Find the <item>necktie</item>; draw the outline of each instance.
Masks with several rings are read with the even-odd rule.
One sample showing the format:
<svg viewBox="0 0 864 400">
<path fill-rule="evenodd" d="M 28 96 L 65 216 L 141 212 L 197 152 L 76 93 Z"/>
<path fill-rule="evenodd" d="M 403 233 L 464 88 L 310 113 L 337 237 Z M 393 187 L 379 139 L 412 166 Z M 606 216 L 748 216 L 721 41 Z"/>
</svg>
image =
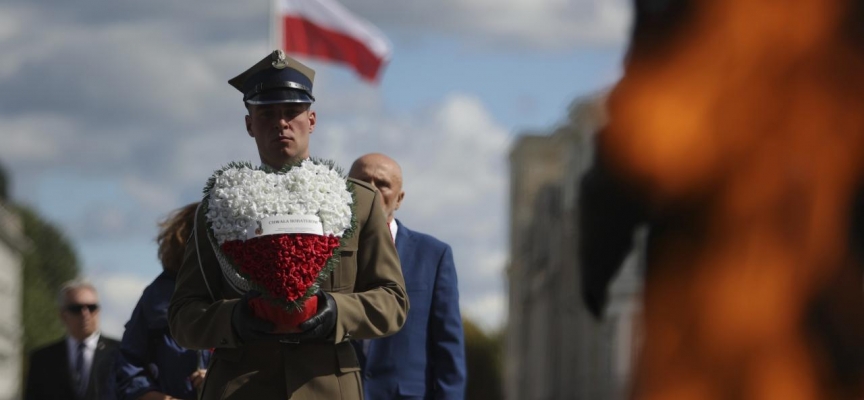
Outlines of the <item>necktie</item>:
<svg viewBox="0 0 864 400">
<path fill-rule="evenodd" d="M 85 344 L 86 343 L 82 342 L 77 345 L 77 350 L 75 366 L 75 391 L 78 398 L 83 398 L 87 388 L 87 383 L 84 374 L 85 370 L 84 365 L 84 356 Z"/>
</svg>

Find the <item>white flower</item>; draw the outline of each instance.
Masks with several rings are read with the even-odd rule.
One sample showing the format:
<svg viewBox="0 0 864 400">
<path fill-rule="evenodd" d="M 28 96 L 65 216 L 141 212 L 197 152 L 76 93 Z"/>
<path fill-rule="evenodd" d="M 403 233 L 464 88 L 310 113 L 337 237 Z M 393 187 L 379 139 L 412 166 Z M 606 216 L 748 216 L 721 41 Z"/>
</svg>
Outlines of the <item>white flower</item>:
<svg viewBox="0 0 864 400">
<path fill-rule="evenodd" d="M 226 168 L 213 175 L 214 184 L 208 194 L 208 211 L 206 215 L 211 224 L 213 232 L 219 244 L 233 240 L 245 240 L 247 229 L 255 226 L 256 221 L 269 217 L 287 215 L 318 215 L 322 222 L 324 234 L 341 237 L 351 224 L 351 206 L 353 199 L 347 188 L 345 180 L 337 172 L 326 165 L 305 160 L 298 166 L 292 168 L 285 174 L 269 173 L 247 167 L 238 167 Z"/>
</svg>

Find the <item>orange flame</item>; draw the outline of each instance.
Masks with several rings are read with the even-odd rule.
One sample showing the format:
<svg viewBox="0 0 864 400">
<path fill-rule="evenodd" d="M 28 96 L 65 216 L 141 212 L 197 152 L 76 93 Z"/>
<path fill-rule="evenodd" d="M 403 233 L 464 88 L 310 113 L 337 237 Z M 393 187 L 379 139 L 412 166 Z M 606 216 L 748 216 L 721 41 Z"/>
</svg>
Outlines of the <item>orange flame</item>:
<svg viewBox="0 0 864 400">
<path fill-rule="evenodd" d="M 813 314 L 824 316 L 853 344 L 864 344 L 862 282 L 860 268 L 851 261 L 847 246 L 851 201 L 862 180 L 864 144 L 864 48 L 856 48 L 843 30 L 850 4 L 841 0 L 695 0 L 679 34 L 647 53 L 634 47 L 626 75 L 609 96 L 610 123 L 602 138 L 604 155 L 613 160 L 617 172 L 642 190 L 657 215 L 682 214 L 688 223 L 660 239 L 650 261 L 645 297 L 645 345 L 636 375 L 635 399 L 826 399 L 853 398 L 860 376 L 847 379 L 820 337 L 823 326 L 812 327 Z"/>
</svg>

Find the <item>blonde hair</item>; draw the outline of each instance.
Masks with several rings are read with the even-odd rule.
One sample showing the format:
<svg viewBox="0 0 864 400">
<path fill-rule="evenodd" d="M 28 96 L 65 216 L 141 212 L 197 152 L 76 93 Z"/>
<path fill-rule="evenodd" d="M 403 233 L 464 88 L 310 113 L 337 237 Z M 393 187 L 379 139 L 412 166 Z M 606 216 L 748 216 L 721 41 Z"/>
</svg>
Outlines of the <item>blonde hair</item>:
<svg viewBox="0 0 864 400">
<path fill-rule="evenodd" d="M 195 212 L 200 202 L 194 202 L 174 211 L 165 219 L 158 224 L 160 230 L 156 240 L 158 247 L 158 255 L 164 271 L 175 277 L 182 264 L 186 244 L 191 233 L 194 225 Z"/>
</svg>

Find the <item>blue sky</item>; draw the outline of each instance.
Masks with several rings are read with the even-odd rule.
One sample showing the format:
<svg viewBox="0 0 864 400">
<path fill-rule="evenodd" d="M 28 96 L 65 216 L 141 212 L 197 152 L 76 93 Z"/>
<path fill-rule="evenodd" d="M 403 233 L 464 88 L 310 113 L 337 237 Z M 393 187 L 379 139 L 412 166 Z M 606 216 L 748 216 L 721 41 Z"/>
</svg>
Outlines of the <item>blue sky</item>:
<svg viewBox="0 0 864 400">
<path fill-rule="evenodd" d="M 253 142 L 244 133 L 240 95 L 225 82 L 268 53 L 268 3 L 262 0 L 239 3 L 227 0 L 175 2 L 168 0 L 123 4 L 89 0 L 77 2 L 13 0 L 0 3 L 0 148 L 0 160 L 13 176 L 12 198 L 32 205 L 59 225 L 79 250 L 86 275 L 96 283 L 104 299 L 103 328 L 118 337 L 141 291 L 159 272 L 155 246 L 156 222 L 174 208 L 198 199 L 205 180 L 214 169 L 232 160 L 257 161 Z M 505 269 L 507 258 L 507 155 L 515 137 L 526 131 L 549 131 L 562 121 L 572 100 L 609 86 L 617 78 L 630 12 L 627 0 L 444 0 L 432 3 L 358 0 L 344 3 L 352 11 L 377 25 L 394 44 L 394 54 L 378 86 L 367 85 L 346 68 L 305 59 L 317 71 L 315 87 L 319 124 L 311 140 L 311 152 L 316 156 L 332 159 L 347 168 L 356 157 L 376 150 L 390 155 L 403 165 L 407 196 L 397 216 L 410 228 L 432 234 L 454 246 L 463 312 L 489 330 L 501 326 L 506 317 Z"/>
</svg>

